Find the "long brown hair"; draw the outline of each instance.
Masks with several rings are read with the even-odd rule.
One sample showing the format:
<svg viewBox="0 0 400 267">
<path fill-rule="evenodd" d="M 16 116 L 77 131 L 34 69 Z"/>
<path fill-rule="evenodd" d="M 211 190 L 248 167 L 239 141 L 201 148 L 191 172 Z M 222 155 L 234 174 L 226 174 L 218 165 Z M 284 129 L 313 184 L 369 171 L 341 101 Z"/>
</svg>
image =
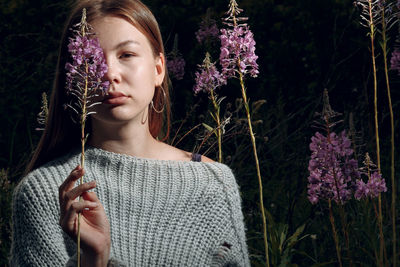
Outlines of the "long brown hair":
<svg viewBox="0 0 400 267">
<path fill-rule="evenodd" d="M 80 125 L 76 124 L 71 120 L 70 113 L 65 110 L 64 105 L 67 101 L 67 97 L 65 87 L 65 64 L 69 58 L 67 46 L 71 32 L 69 29 L 80 21 L 83 8 L 86 8 L 87 18 L 89 22 L 107 15 L 117 16 L 126 20 L 134 26 L 147 37 L 155 57 L 161 54 L 165 55 L 163 43 L 158 24 L 154 16 L 147 6 L 138 0 L 120 0 L 116 1 L 108 0 L 77 0 L 73 7 L 69 18 L 63 31 L 54 83 L 49 106 L 49 112 L 44 132 L 34 153 L 31 160 L 27 166 L 25 174 L 53 159 L 64 154 L 74 147 L 80 145 Z M 170 125 L 170 106 L 167 69 L 161 88 L 156 86 L 153 101 L 156 109 L 159 110 L 165 105 L 163 113 L 154 112 L 154 109 L 149 107 L 149 130 L 153 137 L 158 137 L 163 127 L 164 119 L 166 123 L 164 140 L 168 137 Z"/>
</svg>

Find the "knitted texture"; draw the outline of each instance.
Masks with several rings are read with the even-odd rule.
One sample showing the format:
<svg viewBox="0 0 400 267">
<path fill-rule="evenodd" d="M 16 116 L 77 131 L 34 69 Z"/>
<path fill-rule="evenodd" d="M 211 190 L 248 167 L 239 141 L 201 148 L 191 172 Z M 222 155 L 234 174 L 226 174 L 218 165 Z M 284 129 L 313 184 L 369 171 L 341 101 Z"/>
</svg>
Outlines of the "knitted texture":
<svg viewBox="0 0 400 267">
<path fill-rule="evenodd" d="M 85 182 L 96 180 L 97 186 L 94 190 L 104 207 L 110 223 L 111 237 L 111 246 L 110 255 L 112 266 L 250 266 L 245 238 L 245 230 L 238 187 L 230 168 L 223 164 L 185 161 L 168 161 L 139 158 L 110 152 L 90 147 L 86 150 L 85 169 Z M 76 250 L 75 242 L 63 232 L 59 224 L 60 213 L 58 199 L 58 188 L 79 162 L 80 154 L 75 152 L 53 161 L 35 170 L 26 176 L 15 189 L 13 199 L 13 238 L 10 266 L 63 266 L 74 261 Z"/>
</svg>

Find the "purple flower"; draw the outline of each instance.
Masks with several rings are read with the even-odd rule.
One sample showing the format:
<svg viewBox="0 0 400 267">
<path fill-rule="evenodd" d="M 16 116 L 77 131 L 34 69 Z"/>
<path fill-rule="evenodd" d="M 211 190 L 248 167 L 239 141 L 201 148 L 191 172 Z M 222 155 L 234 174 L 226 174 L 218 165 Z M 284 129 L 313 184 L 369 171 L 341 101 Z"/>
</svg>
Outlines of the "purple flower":
<svg viewBox="0 0 400 267">
<path fill-rule="evenodd" d="M 89 90 L 92 91 L 100 90 L 105 94 L 109 85 L 109 81 L 102 81 L 103 77 L 106 73 L 108 68 L 105 59 L 102 48 L 100 46 L 98 38 L 92 38 L 92 35 L 88 35 L 82 36 L 78 35 L 73 38 L 70 38 L 68 49 L 72 59 L 72 63 L 68 62 L 65 67 L 67 71 L 67 81 L 66 88 L 70 91 L 78 87 L 82 87 L 87 77 Z M 85 69 L 87 64 L 87 70 Z"/>
<path fill-rule="evenodd" d="M 356 181 L 356 185 L 355 198 L 358 200 L 370 197 L 370 198 L 374 198 L 378 197 L 380 193 L 388 191 L 387 190 L 385 180 L 378 171 L 376 171 L 371 174 L 367 183 L 366 183 L 361 179 L 360 179 Z M 364 175 L 368 177 L 368 171 L 367 173 L 363 173 Z"/>
<path fill-rule="evenodd" d="M 390 61 L 391 63 L 391 69 L 396 70 L 397 70 L 399 75 L 400 75 L 400 48 L 396 47 L 392 53 L 392 56 Z"/>
<path fill-rule="evenodd" d="M 185 66 L 185 60 L 179 54 L 177 55 L 173 55 L 171 54 L 167 59 L 167 67 L 169 74 L 170 75 L 177 80 L 179 80 L 183 79 Z"/>
<path fill-rule="evenodd" d="M 244 75 L 248 74 L 252 77 L 257 77 L 258 73 L 258 65 L 256 61 L 258 57 L 255 53 L 255 42 L 253 34 L 246 23 L 237 23 L 247 20 L 247 18 L 237 17 L 237 16 L 242 10 L 237 7 L 237 1 L 231 0 L 228 16 L 225 20 L 225 24 L 229 27 L 226 29 L 221 29 L 220 42 L 221 40 L 220 59 L 220 63 L 222 67 L 222 75 L 227 78 L 235 77 L 237 72 L 238 72 Z"/>
<path fill-rule="evenodd" d="M 73 37 L 69 38 L 68 51 L 70 54 L 71 61 L 66 63 L 65 68 L 67 72 L 66 75 L 66 84 L 67 94 L 71 96 L 70 104 L 66 104 L 76 115 L 85 119 L 89 115 L 94 112 L 90 110 L 93 106 L 101 103 L 97 102 L 93 102 L 99 91 L 103 94 L 107 93 L 109 86 L 109 81 L 104 81 L 103 78 L 108 69 L 104 55 L 98 39 L 90 30 L 91 28 L 86 21 L 86 11 L 84 8 L 82 15 L 82 19 L 80 23 L 74 26 L 73 33 L 74 33 Z"/>
<path fill-rule="evenodd" d="M 209 19 L 206 18 L 206 19 L 201 22 L 199 30 L 195 33 L 197 41 L 200 43 L 201 43 L 207 40 L 211 40 L 219 37 L 219 30 L 216 24 L 215 20 Z"/>
<path fill-rule="evenodd" d="M 183 79 L 185 66 L 185 61 L 181 55 L 178 50 L 178 36 L 179 35 L 175 34 L 173 48 L 171 52 L 167 55 L 167 60 L 166 64 L 168 71 L 169 75 L 177 80 L 179 80 Z"/>
<path fill-rule="evenodd" d="M 211 63 L 210 56 L 208 52 L 207 53 L 202 65 L 198 65 L 199 69 L 199 71 L 195 73 L 196 78 L 195 79 L 196 84 L 195 85 L 193 89 L 195 93 L 199 93 L 200 91 L 209 92 L 212 90 L 214 90 L 219 87 L 226 84 L 226 81 L 217 69 L 215 65 L 215 63 Z"/>
<path fill-rule="evenodd" d="M 354 194 L 354 197 L 358 200 L 360 200 L 362 198 L 366 198 L 369 194 L 369 189 L 367 185 L 361 179 L 356 181 L 356 190 Z"/>
<path fill-rule="evenodd" d="M 377 172 L 373 172 L 375 173 L 372 173 L 371 177 L 368 182 L 367 185 L 370 191 L 369 197 L 378 197 L 378 195 L 382 192 L 386 192 L 387 190 L 385 179 Z"/>
<path fill-rule="evenodd" d="M 351 158 L 353 154 L 350 141 L 347 137 L 345 131 L 343 131 L 338 135 L 333 132 L 327 137 L 318 132 L 311 138 L 310 149 L 312 153 L 308 168 L 310 174 L 308 178 L 308 197 L 311 203 L 315 204 L 321 199 L 330 199 L 342 204 L 351 198 L 352 194 L 351 182 L 360 177 L 357 161 Z"/>
</svg>

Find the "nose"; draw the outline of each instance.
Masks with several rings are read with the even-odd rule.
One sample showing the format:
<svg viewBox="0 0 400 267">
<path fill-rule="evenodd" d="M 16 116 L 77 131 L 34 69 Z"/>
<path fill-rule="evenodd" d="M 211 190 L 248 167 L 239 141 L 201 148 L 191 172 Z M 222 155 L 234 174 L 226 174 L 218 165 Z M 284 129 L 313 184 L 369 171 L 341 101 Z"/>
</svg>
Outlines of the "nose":
<svg viewBox="0 0 400 267">
<path fill-rule="evenodd" d="M 118 66 L 118 64 L 109 59 L 106 59 L 108 68 L 106 75 L 105 73 L 105 79 L 106 79 L 112 84 L 119 84 L 121 81 L 121 77 L 120 72 Z"/>
</svg>

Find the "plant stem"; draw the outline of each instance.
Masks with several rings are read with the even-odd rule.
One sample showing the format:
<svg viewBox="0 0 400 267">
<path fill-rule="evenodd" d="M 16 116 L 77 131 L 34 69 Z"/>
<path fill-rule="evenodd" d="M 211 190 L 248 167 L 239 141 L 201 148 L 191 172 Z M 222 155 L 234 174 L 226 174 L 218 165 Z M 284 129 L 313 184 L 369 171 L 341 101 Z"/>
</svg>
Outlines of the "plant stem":
<svg viewBox="0 0 400 267">
<path fill-rule="evenodd" d="M 373 205 L 374 210 L 376 218 L 378 219 L 379 217 L 379 212 L 377 210 L 375 202 L 372 200 L 371 201 Z M 378 258 L 379 266 L 382 267 L 383 267 L 383 260 L 382 258 Z"/>
<path fill-rule="evenodd" d="M 86 140 L 85 131 L 85 125 L 87 113 L 87 104 L 88 83 L 88 79 L 86 76 L 85 80 L 85 84 L 83 101 L 81 119 L 81 160 L 80 164 L 82 169 L 84 169 L 85 157 L 85 144 Z M 80 267 L 80 229 L 81 213 L 78 213 L 78 220 L 77 241 L 77 266 Z M 85 62 L 85 70 L 87 74 L 88 72 L 88 64 L 89 63 Z M 82 185 L 84 181 L 83 180 L 83 175 L 80 179 L 80 185 Z M 79 196 L 79 201 L 83 201 L 82 196 Z"/>
<path fill-rule="evenodd" d="M 385 13 L 385 7 L 382 10 L 382 45 L 384 64 L 385 72 L 385 76 L 387 91 L 388 100 L 390 116 L 391 124 L 391 173 L 392 195 L 392 201 L 391 205 L 392 217 L 392 244 L 393 262 L 393 266 L 397 266 L 396 241 L 396 188 L 394 176 L 395 176 L 394 157 L 394 118 L 391 97 L 390 85 L 388 71 L 387 53 L 388 55 L 387 46 L 386 26 Z"/>
<path fill-rule="evenodd" d="M 214 90 L 212 89 L 211 88 L 210 93 L 211 98 L 214 108 L 215 112 L 215 116 L 214 118 L 217 124 L 217 133 L 216 131 L 218 142 L 218 162 L 222 163 L 222 132 L 220 118 L 220 109 L 216 99 L 216 95 L 214 95 Z"/>
<path fill-rule="evenodd" d="M 341 218 L 342 229 L 345 239 L 346 248 L 347 252 L 347 256 L 349 259 L 349 265 L 350 267 L 353 266 L 352 255 L 351 253 L 349 243 L 350 245 L 349 238 L 348 230 L 347 217 L 344 208 L 343 204 L 340 204 L 339 209 L 340 218 Z"/>
<path fill-rule="evenodd" d="M 352 266 L 352 259 L 350 251 L 349 242 L 349 237 L 347 229 L 347 221 L 343 205 L 343 202 L 340 196 L 339 186 L 338 185 L 338 181 L 336 173 L 335 168 L 333 168 L 333 176 L 334 178 L 336 191 L 339 202 L 339 212 L 341 220 L 343 234 L 345 238 L 346 250 L 350 263 L 350 267 Z M 327 140 L 329 144 L 332 144 L 330 137 L 330 127 L 329 119 L 327 115 L 325 115 L 325 119 L 327 135 Z"/>
<path fill-rule="evenodd" d="M 353 261 L 351 256 L 350 249 L 349 235 L 347 231 L 347 223 L 346 214 L 344 210 L 342 198 L 340 196 L 338 181 L 336 173 L 335 168 L 333 168 L 333 179 L 335 180 L 335 184 L 336 192 L 339 202 L 339 212 L 340 218 L 342 225 L 342 229 L 346 244 L 346 248 L 347 256 L 349 259 L 350 263 L 350 267 L 353 266 Z M 326 114 L 325 116 L 326 132 L 327 140 L 329 144 L 332 144 L 330 127 L 329 118 Z M 333 154 L 332 157 L 334 156 Z"/>
<path fill-rule="evenodd" d="M 369 7 L 369 19 L 370 31 L 371 49 L 371 53 L 373 66 L 374 88 L 374 116 L 375 126 L 376 148 L 376 153 L 378 170 L 379 174 L 381 173 L 380 156 L 379 134 L 378 123 L 377 99 L 377 74 L 374 47 L 375 27 L 373 19 L 372 8 L 372 1 L 370 0 L 368 1 Z M 384 239 L 382 223 L 383 219 L 382 218 L 382 212 L 381 195 L 379 192 L 378 201 L 378 221 L 380 232 L 380 258 L 383 263 L 384 251 Z"/>
<path fill-rule="evenodd" d="M 253 132 L 250 114 L 250 110 L 247 99 L 243 77 L 243 73 L 239 72 L 239 77 L 241 88 L 242 95 L 246 112 L 247 119 L 253 150 L 256 166 L 259 185 L 260 205 L 262 216 L 263 224 L 263 228 L 265 248 L 266 262 L 268 267 L 270 266 L 269 263 L 268 245 L 267 234 L 267 227 L 265 214 L 263 200 L 263 192 L 262 181 L 258 158 L 256 145 L 255 136 Z"/>
<path fill-rule="evenodd" d="M 264 207 L 263 200 L 263 192 L 262 181 L 257 152 L 255 137 L 254 133 L 253 133 L 250 113 L 250 109 L 248 104 L 243 75 L 242 71 L 238 71 L 241 88 L 242 96 L 244 103 L 249 129 L 250 137 L 253 149 L 253 152 L 255 160 L 259 186 L 260 207 L 262 215 L 264 240 L 265 247 L 266 263 L 267 267 L 271 266 L 270 265 L 269 260 L 269 252 L 267 234 L 267 226 Z M 233 17 L 233 24 L 235 28 L 237 25 L 237 20 L 235 15 Z M 233 10 L 231 14 L 235 14 L 236 14 L 235 7 L 236 6 L 232 5 Z M 240 57 L 237 62 L 238 69 L 240 69 Z"/>
<path fill-rule="evenodd" d="M 328 199 L 329 209 L 329 218 L 331 223 L 333 235 L 334 240 L 337 254 L 338 262 L 339 262 L 339 266 L 342 267 L 342 264 L 340 252 L 339 242 L 335 226 L 335 224 L 332 209 L 331 201 L 332 200 Z"/>
</svg>

